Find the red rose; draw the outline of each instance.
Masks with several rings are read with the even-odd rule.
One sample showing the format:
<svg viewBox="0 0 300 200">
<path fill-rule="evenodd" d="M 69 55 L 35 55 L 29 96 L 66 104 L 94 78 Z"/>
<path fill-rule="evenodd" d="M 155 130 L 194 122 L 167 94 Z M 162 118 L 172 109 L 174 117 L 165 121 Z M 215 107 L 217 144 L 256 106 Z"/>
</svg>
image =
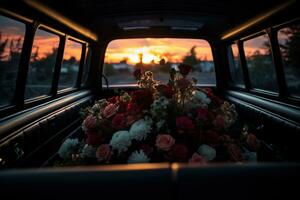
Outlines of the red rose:
<svg viewBox="0 0 300 200">
<path fill-rule="evenodd" d="M 192 120 L 189 118 L 185 116 L 180 116 L 182 117 L 178 117 L 176 120 L 176 125 L 178 130 L 181 131 L 191 131 L 195 129 L 195 126 Z"/>
<path fill-rule="evenodd" d="M 171 86 L 168 85 L 164 85 L 162 84 L 157 86 L 157 89 L 163 97 L 164 95 L 165 97 L 170 99 L 170 97 L 171 99 L 173 95 L 173 91 Z"/>
<path fill-rule="evenodd" d="M 103 140 L 103 137 L 99 134 L 95 132 L 87 132 L 86 135 L 87 135 L 86 139 L 86 143 L 92 146 L 95 146 L 101 144 Z"/>
<path fill-rule="evenodd" d="M 145 109 L 149 108 L 151 104 L 152 104 L 154 100 L 152 92 L 148 89 L 139 89 L 141 90 L 134 91 L 132 95 L 132 100 L 130 101 L 136 104 L 142 108 L 140 109 Z"/>
<path fill-rule="evenodd" d="M 185 78 L 183 78 L 177 81 L 177 85 L 180 90 L 181 91 L 185 91 L 186 89 L 186 88 L 190 87 L 192 83 L 187 79 Z"/>
<path fill-rule="evenodd" d="M 204 108 L 198 108 L 197 111 L 197 117 L 198 119 L 206 121 L 208 116 L 208 109 Z"/>
<path fill-rule="evenodd" d="M 175 143 L 175 139 L 171 136 L 167 134 L 159 134 L 161 135 L 157 135 L 156 142 L 156 144 L 155 144 L 158 149 L 165 151 L 169 151 L 171 148 Z"/>
<path fill-rule="evenodd" d="M 140 106 L 135 103 L 131 101 L 131 103 L 130 101 L 127 105 L 127 112 L 132 115 L 137 115 L 141 113 L 141 109 Z"/>
<path fill-rule="evenodd" d="M 142 73 L 141 69 L 136 69 L 135 71 L 134 69 L 133 75 L 138 81 L 141 77 Z"/>
<path fill-rule="evenodd" d="M 228 150 L 230 160 L 234 162 L 242 162 L 244 159 L 241 148 L 239 147 L 235 144 L 229 144 L 227 147 L 227 152 Z"/>
<path fill-rule="evenodd" d="M 197 153 L 194 153 L 190 159 L 189 162 L 191 164 L 195 164 L 195 163 L 203 165 L 206 165 L 207 163 L 207 162 L 202 156 Z"/>
<path fill-rule="evenodd" d="M 114 96 L 114 97 L 109 98 L 107 101 L 112 104 L 116 104 L 118 101 L 118 96 Z"/>
<path fill-rule="evenodd" d="M 97 121 L 96 117 L 95 117 L 91 115 L 90 115 L 88 116 L 87 116 L 83 123 L 84 127 L 86 128 L 84 129 L 90 130 L 95 128 L 97 123 Z"/>
<path fill-rule="evenodd" d="M 246 142 L 248 146 L 250 149 L 250 150 L 254 151 L 258 151 L 260 147 L 260 142 L 254 134 L 247 134 L 246 138 Z"/>
<path fill-rule="evenodd" d="M 185 76 L 189 74 L 192 69 L 192 66 L 185 64 L 181 64 L 177 67 L 179 68 L 179 72 L 183 75 Z"/>
<path fill-rule="evenodd" d="M 215 127 L 219 128 L 223 128 L 225 125 L 225 120 L 223 116 L 221 115 L 217 115 L 214 121 L 213 120 L 213 125 L 214 123 Z"/>
<path fill-rule="evenodd" d="M 110 104 L 106 106 L 102 112 L 103 117 L 105 118 L 109 118 L 113 116 L 115 113 L 116 115 L 117 109 L 118 111 L 118 106 L 114 104 Z"/>
<path fill-rule="evenodd" d="M 129 126 L 133 124 L 133 123 L 139 119 L 140 119 L 140 115 L 128 115 L 126 119 L 126 125 Z"/>
<path fill-rule="evenodd" d="M 173 161 L 179 162 L 183 162 L 187 161 L 188 155 L 188 150 L 186 146 L 182 144 L 177 144 L 173 145 L 171 149 L 168 153 L 167 155 L 170 160 Z"/>
<path fill-rule="evenodd" d="M 119 102 L 118 105 L 118 113 L 122 113 L 126 112 L 127 108 L 128 104 L 127 106 L 127 103 L 123 102 Z"/>
<path fill-rule="evenodd" d="M 103 144 L 99 146 L 96 152 L 96 156 L 98 161 L 100 162 L 104 161 L 108 161 L 112 155 L 112 151 L 109 145 L 107 144 Z"/>
<path fill-rule="evenodd" d="M 220 140 L 219 134 L 215 131 L 211 130 L 207 130 L 209 131 L 206 131 L 205 136 L 205 143 L 210 144 L 208 145 L 214 146 L 218 144 L 219 144 Z"/>
<path fill-rule="evenodd" d="M 115 129 L 121 129 L 125 127 L 126 127 L 126 118 L 124 114 L 116 114 L 113 119 L 112 122 L 112 127 Z"/>
<path fill-rule="evenodd" d="M 219 141 L 222 143 L 228 143 L 232 141 L 232 140 L 229 135 L 223 135 L 219 137 Z"/>
</svg>

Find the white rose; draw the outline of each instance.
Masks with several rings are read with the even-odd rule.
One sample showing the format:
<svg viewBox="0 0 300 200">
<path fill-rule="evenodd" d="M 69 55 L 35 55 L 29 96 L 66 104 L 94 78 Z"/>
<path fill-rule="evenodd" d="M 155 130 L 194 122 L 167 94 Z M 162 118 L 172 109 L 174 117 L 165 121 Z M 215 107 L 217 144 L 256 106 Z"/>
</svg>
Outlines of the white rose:
<svg viewBox="0 0 300 200">
<path fill-rule="evenodd" d="M 149 118 L 144 118 L 146 119 L 141 119 L 132 124 L 132 125 L 129 132 L 130 138 L 139 141 L 146 139 L 148 134 L 149 133 L 151 132 L 152 120 Z"/>
<path fill-rule="evenodd" d="M 70 158 L 72 153 L 73 153 L 73 151 L 77 148 L 79 143 L 78 139 L 66 139 L 58 151 L 59 156 L 64 159 Z"/>
<path fill-rule="evenodd" d="M 198 101 L 202 102 L 206 104 L 210 104 L 211 101 L 204 92 L 199 91 L 195 91 L 194 96 L 194 98 Z"/>
<path fill-rule="evenodd" d="M 119 131 L 115 133 L 114 133 L 110 142 L 110 144 L 113 150 L 117 150 L 119 154 L 120 153 L 127 151 L 129 146 L 131 145 L 131 139 L 128 131 Z"/>
<path fill-rule="evenodd" d="M 139 151 L 134 151 L 129 157 L 127 162 L 130 163 L 148 163 L 150 161 L 150 157 L 149 159 L 146 154 L 141 150 Z"/>
<path fill-rule="evenodd" d="M 216 156 L 216 150 L 208 145 L 204 144 L 202 144 L 198 149 L 198 151 L 197 152 L 202 156 L 208 161 L 209 161 L 213 160 Z"/>
</svg>

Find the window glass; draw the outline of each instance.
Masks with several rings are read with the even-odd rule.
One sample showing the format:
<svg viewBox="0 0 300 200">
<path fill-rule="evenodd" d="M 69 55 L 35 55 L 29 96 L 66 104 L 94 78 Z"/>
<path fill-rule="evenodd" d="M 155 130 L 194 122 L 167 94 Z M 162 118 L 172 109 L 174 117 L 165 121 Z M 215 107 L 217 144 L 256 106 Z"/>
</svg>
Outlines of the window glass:
<svg viewBox="0 0 300 200">
<path fill-rule="evenodd" d="M 297 22 L 285 28 L 279 30 L 278 33 L 278 39 L 280 47 L 283 62 L 286 82 L 287 82 L 288 92 L 292 95 L 300 96 L 300 24 L 298 20 Z"/>
<path fill-rule="evenodd" d="M 66 42 L 64 53 L 63 61 L 62 63 L 59 81 L 58 88 L 59 90 L 67 88 L 75 87 L 77 79 L 79 68 L 82 50 L 82 44 L 79 43 L 68 39 Z"/>
<path fill-rule="evenodd" d="M 82 80 L 81 85 L 84 85 L 86 82 L 88 78 L 90 68 L 91 60 L 91 49 L 92 48 L 88 47 L 87 54 L 85 60 L 85 62 L 83 70 Z"/>
<path fill-rule="evenodd" d="M 54 69 L 57 55 L 57 51 L 59 44 L 59 36 L 40 29 L 39 28 L 36 32 L 34 40 L 31 54 L 30 63 L 27 80 L 25 94 L 25 99 L 28 99 L 44 95 L 48 95 L 51 89 Z"/>
<path fill-rule="evenodd" d="M 253 88 L 261 89 L 275 92 L 278 91 L 277 83 L 276 79 L 275 68 L 273 62 L 271 49 L 269 40 L 266 34 L 258 37 L 248 40 L 244 42 L 244 49 L 250 78 L 251 84 Z"/>
<path fill-rule="evenodd" d="M 25 32 L 25 24 L 0 15 L 0 107 L 10 104 L 13 98 L 15 90 L 18 70 L 23 44 Z"/>
<path fill-rule="evenodd" d="M 238 47 L 236 44 L 232 44 L 234 45 L 231 45 L 231 49 L 229 46 L 228 53 L 230 70 L 232 81 L 233 83 L 237 85 L 244 86 L 244 81 L 242 69 L 240 57 Z"/>
<path fill-rule="evenodd" d="M 197 79 L 199 84 L 215 84 L 215 74 L 214 65 L 211 48 L 207 41 L 199 39 L 184 39 L 162 38 L 145 38 L 141 39 L 125 39 L 115 40 L 109 43 L 105 55 L 104 74 L 108 79 L 110 85 L 126 85 L 137 83 L 131 73 L 137 68 L 141 68 L 144 70 L 151 70 L 154 74 L 154 79 L 164 82 L 168 82 L 169 76 L 169 72 L 171 68 L 177 68 L 180 63 L 185 63 L 191 65 L 193 69 L 189 76 Z"/>
</svg>

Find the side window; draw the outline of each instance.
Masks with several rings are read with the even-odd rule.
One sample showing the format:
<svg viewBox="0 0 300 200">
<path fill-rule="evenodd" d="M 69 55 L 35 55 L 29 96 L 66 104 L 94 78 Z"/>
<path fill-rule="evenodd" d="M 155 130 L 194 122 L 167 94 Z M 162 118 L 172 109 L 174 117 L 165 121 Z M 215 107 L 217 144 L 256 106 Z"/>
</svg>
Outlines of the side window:
<svg viewBox="0 0 300 200">
<path fill-rule="evenodd" d="M 66 42 L 61 70 L 60 75 L 58 87 L 58 90 L 75 87 L 78 75 L 79 68 L 82 50 L 82 44 L 69 39 Z"/>
<path fill-rule="evenodd" d="M 87 50 L 87 55 L 86 55 L 83 69 L 83 73 L 82 77 L 81 86 L 83 86 L 86 82 L 87 81 L 90 69 L 91 61 L 91 57 L 92 51 L 90 47 L 88 47 Z"/>
<path fill-rule="evenodd" d="M 30 61 L 26 86 L 25 95 L 25 99 L 29 99 L 49 94 L 51 90 L 53 76 L 59 43 L 59 36 L 40 29 L 39 28 L 36 32 L 33 44 Z"/>
<path fill-rule="evenodd" d="M 253 88 L 276 92 L 278 91 L 277 83 L 276 79 L 275 68 L 273 62 L 271 49 L 269 40 L 267 34 L 248 40 L 244 42 L 244 49 L 247 63 L 247 67 L 249 72 L 249 77 Z"/>
<path fill-rule="evenodd" d="M 288 91 L 291 95 L 300 96 L 300 22 L 298 21 L 287 27 L 280 29 L 277 34 L 280 47 L 281 54 L 283 62 L 283 64 Z"/>
<path fill-rule="evenodd" d="M 154 73 L 154 79 L 165 83 L 168 82 L 170 69 L 173 68 L 177 69 L 178 65 L 181 63 L 189 64 L 193 67 L 192 71 L 188 76 L 197 79 L 198 84 L 210 84 L 215 85 L 216 82 L 215 77 L 215 71 L 212 51 L 210 45 L 206 40 L 198 39 L 161 38 L 143 38 L 141 39 L 121 39 L 110 42 L 106 50 L 103 71 L 104 74 L 107 78 L 110 85 L 129 85 L 136 84 L 136 81 L 132 74 L 135 69 L 139 68 L 145 71 L 149 70 Z M 105 81 L 101 83 L 105 86 Z"/>
<path fill-rule="evenodd" d="M 0 107 L 5 106 L 11 104 L 14 95 L 16 84 L 19 63 L 22 51 L 23 44 L 25 32 L 25 24 L 3 16 L 0 16 Z"/>
<path fill-rule="evenodd" d="M 232 81 L 235 85 L 240 86 L 244 86 L 244 80 L 241 63 L 238 47 L 236 44 L 232 44 L 228 49 L 228 55 L 230 71 Z"/>
</svg>

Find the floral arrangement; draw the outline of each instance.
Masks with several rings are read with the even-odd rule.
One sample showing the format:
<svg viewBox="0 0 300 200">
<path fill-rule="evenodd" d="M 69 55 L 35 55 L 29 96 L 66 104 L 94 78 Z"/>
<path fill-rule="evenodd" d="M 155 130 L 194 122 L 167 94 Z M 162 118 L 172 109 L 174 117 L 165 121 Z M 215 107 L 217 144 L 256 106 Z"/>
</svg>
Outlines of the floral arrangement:
<svg viewBox="0 0 300 200">
<path fill-rule="evenodd" d="M 236 162 L 257 161 L 256 153 L 260 146 L 260 141 L 245 128 L 234 133 L 231 128 L 235 123 L 238 117 L 235 106 L 214 95 L 210 88 L 200 89 L 196 87 L 196 80 L 187 77 L 192 67 L 184 64 L 180 64 L 177 72 L 174 68 L 170 72 L 170 78 L 168 84 L 163 84 L 153 79 L 153 73 L 149 71 L 143 72 L 139 69 L 135 70 L 133 74 L 137 80 L 139 88 L 131 93 L 122 92 L 117 96 L 97 101 L 92 107 L 86 108 L 83 112 L 84 120 L 82 126 L 84 133 L 84 140 L 74 139 L 66 139 L 58 151 L 60 158 L 57 165 L 124 163 L 167 162 L 184 162 L 206 164 L 210 162 Z"/>
</svg>

